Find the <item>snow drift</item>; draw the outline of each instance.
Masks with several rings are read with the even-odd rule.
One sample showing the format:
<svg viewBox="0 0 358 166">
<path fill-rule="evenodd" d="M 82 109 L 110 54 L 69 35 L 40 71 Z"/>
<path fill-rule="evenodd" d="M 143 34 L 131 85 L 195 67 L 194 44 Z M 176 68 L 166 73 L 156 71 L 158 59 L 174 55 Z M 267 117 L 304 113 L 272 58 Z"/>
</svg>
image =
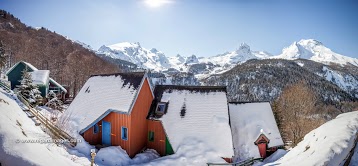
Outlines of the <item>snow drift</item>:
<svg viewBox="0 0 358 166">
<path fill-rule="evenodd" d="M 354 146 L 358 131 L 358 111 L 354 111 L 356 112 L 345 113 L 338 116 L 334 119 L 324 124 L 318 128 L 312 131 L 305 136 L 303 141 L 290 151 L 283 157 L 277 161 L 272 163 L 266 165 L 276 165 L 278 164 L 283 166 L 287 165 L 291 166 L 296 165 L 325 165 L 334 166 L 343 165 L 345 162 L 347 157 Z"/>
<path fill-rule="evenodd" d="M 26 115 L 15 101 L 11 99 L 9 94 L 3 93 L 0 88 L 0 159 L 0 163 L 4 165 L 83 165 L 89 165 L 89 161 L 88 159 L 69 154 L 64 147 L 51 143 L 37 143 L 23 142 L 26 141 L 33 141 L 38 140 L 40 141 L 51 140 L 50 136 L 43 132 L 39 126 L 35 126 L 34 122 Z"/>
</svg>

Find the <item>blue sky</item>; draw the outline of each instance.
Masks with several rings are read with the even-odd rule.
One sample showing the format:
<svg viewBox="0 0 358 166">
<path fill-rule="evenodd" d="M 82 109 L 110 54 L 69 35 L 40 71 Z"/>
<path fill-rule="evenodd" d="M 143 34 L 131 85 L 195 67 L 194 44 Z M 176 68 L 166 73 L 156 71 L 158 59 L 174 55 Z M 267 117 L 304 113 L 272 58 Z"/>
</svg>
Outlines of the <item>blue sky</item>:
<svg viewBox="0 0 358 166">
<path fill-rule="evenodd" d="M 293 42 L 302 39 L 315 38 L 336 52 L 348 56 L 358 58 L 358 3 L 351 0 L 227 0 L 163 0 L 169 2 L 157 7 L 151 7 L 143 0 L 63 0 L 59 1 L 39 0 L 0 0 L 0 8 L 9 11 L 29 26 L 38 27 L 42 26 L 73 39 L 86 43 L 97 49 L 102 45 L 108 45 L 124 41 L 135 42 L 140 42 L 142 46 L 149 49 L 154 47 L 162 51 L 168 56 L 179 54 L 186 56 L 193 54 L 200 56 L 211 56 L 236 49 L 243 42 L 249 43 L 252 50 L 260 51 L 265 50 L 275 55 L 281 53 L 282 48 L 288 46 Z"/>
</svg>

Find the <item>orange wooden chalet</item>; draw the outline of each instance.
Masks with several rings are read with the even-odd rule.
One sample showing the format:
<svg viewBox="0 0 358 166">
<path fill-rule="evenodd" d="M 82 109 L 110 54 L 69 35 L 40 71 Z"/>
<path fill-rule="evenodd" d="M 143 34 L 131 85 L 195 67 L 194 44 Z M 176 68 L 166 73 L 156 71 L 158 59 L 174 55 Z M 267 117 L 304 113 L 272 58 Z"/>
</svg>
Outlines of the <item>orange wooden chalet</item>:
<svg viewBox="0 0 358 166">
<path fill-rule="evenodd" d="M 138 153 L 146 147 L 147 139 L 147 122 L 146 118 L 153 99 L 153 95 L 146 72 L 134 72 L 130 73 L 122 73 L 103 75 L 95 75 L 90 77 L 71 104 L 63 116 L 63 119 L 68 119 L 75 123 L 76 129 L 84 138 L 88 142 L 93 145 L 114 146 L 121 146 L 128 154 L 131 157 Z"/>
</svg>

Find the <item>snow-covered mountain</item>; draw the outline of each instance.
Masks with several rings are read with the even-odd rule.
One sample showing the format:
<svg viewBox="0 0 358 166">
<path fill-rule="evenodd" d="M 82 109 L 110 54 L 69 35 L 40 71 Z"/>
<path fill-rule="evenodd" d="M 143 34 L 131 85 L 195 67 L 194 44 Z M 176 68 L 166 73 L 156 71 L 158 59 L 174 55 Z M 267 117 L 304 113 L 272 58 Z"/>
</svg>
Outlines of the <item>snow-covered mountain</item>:
<svg viewBox="0 0 358 166">
<path fill-rule="evenodd" d="M 202 62 L 210 62 L 214 64 L 217 64 L 221 66 L 230 65 L 237 65 L 235 64 L 246 62 L 247 60 L 254 59 L 263 59 L 267 58 L 271 56 L 270 54 L 263 51 L 251 51 L 250 46 L 245 43 L 242 43 L 239 47 L 239 48 L 234 51 L 230 52 L 227 52 L 223 54 L 220 54 L 215 56 L 202 59 Z"/>
<path fill-rule="evenodd" d="M 278 58 L 291 60 L 296 59 L 306 59 L 326 64 L 331 63 L 336 63 L 344 65 L 347 65 L 348 63 L 353 65 L 358 66 L 358 59 L 345 56 L 339 54 L 334 52 L 330 49 L 325 46 L 319 41 L 312 39 L 303 39 L 298 42 L 295 42 L 288 47 L 287 47 L 283 49 L 281 54 L 277 56 L 272 57 L 274 58 Z"/>
<path fill-rule="evenodd" d="M 192 55 L 187 57 L 182 56 L 178 54 L 178 55 L 172 57 L 168 57 L 162 52 L 154 48 L 150 49 L 143 48 L 138 42 L 134 43 L 124 42 L 116 44 L 112 45 L 100 47 L 97 53 L 115 59 L 119 59 L 130 62 L 135 64 L 139 67 L 149 69 L 156 71 L 168 71 L 187 72 L 190 70 L 195 70 L 197 74 L 216 74 L 221 73 L 228 70 L 232 68 L 236 65 L 247 61 L 251 59 L 263 59 L 273 56 L 267 52 L 261 51 L 251 51 L 250 47 L 246 43 L 242 43 L 239 48 L 234 51 L 225 53 L 210 57 L 197 57 L 196 55 Z M 198 71 L 198 66 L 200 68 Z"/>
<path fill-rule="evenodd" d="M 140 68 L 150 69 L 158 72 L 169 73 L 189 72 L 194 73 L 197 78 L 205 78 L 213 74 L 220 74 L 227 71 L 240 64 L 252 59 L 285 59 L 289 60 L 300 59 L 306 59 L 325 64 L 333 63 L 337 63 L 342 65 L 346 65 L 350 64 L 354 66 L 358 66 L 358 59 L 344 56 L 334 52 L 315 39 L 303 39 L 298 42 L 295 42 L 289 46 L 283 49 L 282 54 L 274 56 L 268 52 L 262 51 L 252 51 L 249 45 L 243 42 L 236 50 L 214 56 L 206 57 L 197 57 L 195 54 L 187 57 L 177 54 L 176 56 L 167 56 L 162 52 L 154 48 L 150 49 L 143 48 L 138 42 L 134 43 L 125 42 L 107 46 L 101 46 L 96 53 L 101 55 L 116 59 L 127 61 L 136 65 Z"/>
<path fill-rule="evenodd" d="M 97 52 L 97 54 L 104 54 L 110 57 L 115 59 L 119 59 L 123 60 L 136 64 L 138 67 L 152 69 L 156 71 L 160 71 L 169 68 L 171 66 L 168 59 L 165 55 L 165 54 L 161 52 L 154 48 L 153 48 L 149 50 L 142 47 L 141 47 L 140 43 L 136 42 L 136 43 L 123 42 L 123 43 L 114 44 L 114 45 L 105 46 L 105 45 L 101 46 Z"/>
</svg>

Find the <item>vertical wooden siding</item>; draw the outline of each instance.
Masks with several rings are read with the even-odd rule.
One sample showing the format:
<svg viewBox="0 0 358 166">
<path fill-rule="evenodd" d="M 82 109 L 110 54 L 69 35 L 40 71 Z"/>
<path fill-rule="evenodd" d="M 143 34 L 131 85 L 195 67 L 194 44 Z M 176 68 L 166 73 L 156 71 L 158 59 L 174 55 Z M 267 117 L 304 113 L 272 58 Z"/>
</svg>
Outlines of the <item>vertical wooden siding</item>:
<svg viewBox="0 0 358 166">
<path fill-rule="evenodd" d="M 131 123 L 131 128 L 129 131 L 129 136 L 131 140 L 130 147 L 129 156 L 133 158 L 135 154 L 139 153 L 142 149 L 146 147 L 147 137 L 147 122 L 146 118 L 152 102 L 153 98 L 151 90 L 149 86 L 149 82 L 146 78 L 138 95 L 137 101 L 136 99 L 131 115 L 130 113 Z"/>
<path fill-rule="evenodd" d="M 160 121 L 152 120 L 147 120 L 148 122 L 148 132 L 150 131 L 154 132 L 154 141 L 152 142 L 147 139 L 147 147 L 151 149 L 154 149 L 162 156 L 166 155 L 165 150 L 165 141 L 166 137 L 165 132 L 163 128 L 162 124 Z"/>
<path fill-rule="evenodd" d="M 130 121 L 131 121 L 130 117 L 126 114 L 112 112 L 104 118 L 103 119 L 103 120 L 111 123 L 111 142 L 112 146 L 120 146 L 125 150 L 129 153 L 130 146 L 130 142 L 131 140 L 129 134 L 131 131 Z M 121 129 L 122 127 L 126 127 L 128 130 L 128 138 L 127 140 L 123 140 L 121 137 Z"/>
<path fill-rule="evenodd" d="M 99 126 L 99 132 L 95 134 L 93 131 L 94 130 L 93 128 L 95 127 L 92 127 L 86 131 L 84 132 L 83 136 L 86 141 L 90 143 L 88 144 L 94 145 L 101 144 L 102 130 L 100 125 L 101 125 L 100 121 L 99 123 L 97 123 Z"/>
<path fill-rule="evenodd" d="M 126 140 L 122 140 L 121 137 L 121 128 L 122 126 L 127 128 L 129 133 L 131 129 L 130 122 L 130 117 L 126 114 L 112 112 L 96 124 L 100 125 L 99 126 L 99 132 L 96 134 L 93 133 L 93 127 L 89 128 L 88 130 L 84 132 L 83 136 L 86 141 L 93 145 L 102 144 L 102 122 L 103 120 L 111 123 L 111 145 L 114 146 L 121 146 L 122 148 L 123 149 L 128 151 L 130 147 L 130 139 Z"/>
</svg>

